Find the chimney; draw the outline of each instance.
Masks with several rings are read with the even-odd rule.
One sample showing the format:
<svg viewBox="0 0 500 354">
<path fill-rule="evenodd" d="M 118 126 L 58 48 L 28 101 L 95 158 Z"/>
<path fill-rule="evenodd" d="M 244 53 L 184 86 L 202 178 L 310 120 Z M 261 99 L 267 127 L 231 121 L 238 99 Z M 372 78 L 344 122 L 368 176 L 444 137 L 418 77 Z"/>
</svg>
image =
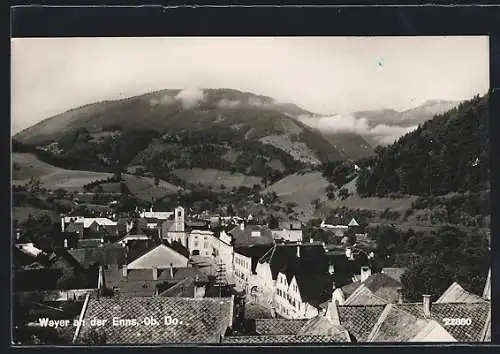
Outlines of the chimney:
<svg viewBox="0 0 500 354">
<path fill-rule="evenodd" d="M 240 230 L 243 231 L 245 230 L 245 223 L 242 221 L 240 224 Z"/>
<path fill-rule="evenodd" d="M 430 295 L 422 295 L 423 297 L 423 312 L 425 317 L 428 318 L 430 317 L 431 310 Z"/>
<path fill-rule="evenodd" d="M 368 266 L 364 266 L 360 268 L 362 269 L 361 270 L 360 274 L 361 280 L 359 281 L 364 282 L 370 275 L 371 277 L 371 270 Z"/>
<path fill-rule="evenodd" d="M 157 267 L 154 267 L 152 268 L 153 280 L 157 281 L 155 280 L 158 280 L 158 271 Z"/>
<path fill-rule="evenodd" d="M 328 273 L 331 275 L 335 274 L 334 273 L 334 265 L 332 264 L 329 265 Z"/>
<path fill-rule="evenodd" d="M 62 216 L 61 219 L 61 231 L 64 232 L 65 230 L 65 223 L 64 216 Z"/>
<path fill-rule="evenodd" d="M 16 240 L 19 240 L 20 238 L 20 231 L 17 231 L 16 234 Z"/>
<path fill-rule="evenodd" d="M 233 328 L 234 322 L 234 314 L 235 300 L 235 296 L 233 295 L 231 295 L 230 301 L 231 301 L 230 305 L 229 318 L 229 327 L 232 328 Z"/>
<path fill-rule="evenodd" d="M 352 256 L 352 252 L 351 248 L 347 247 L 345 250 L 345 254 L 348 259 L 350 259 Z"/>
<path fill-rule="evenodd" d="M 170 263 L 170 269 L 169 267 L 170 272 L 170 276 L 172 280 L 174 276 L 173 269 L 173 263 Z"/>
<path fill-rule="evenodd" d="M 313 243 L 314 239 L 313 241 L 313 238 L 310 238 L 309 242 L 312 243 Z"/>
<path fill-rule="evenodd" d="M 300 252 L 301 242 L 299 242 L 301 241 L 297 242 L 297 258 L 300 258 Z"/>
<path fill-rule="evenodd" d="M 397 289 L 398 297 L 398 304 L 403 304 L 403 298 L 402 289 L 400 288 Z"/>
<path fill-rule="evenodd" d="M 122 273 L 123 277 L 125 277 L 126 279 L 127 275 L 127 265 L 123 265 L 122 269 Z"/>
<path fill-rule="evenodd" d="M 68 240 L 66 239 L 64 239 L 64 248 L 68 248 Z"/>
<path fill-rule="evenodd" d="M 332 301 L 328 303 L 328 307 L 327 312 L 328 318 L 334 326 L 338 326 L 341 324 L 340 321 L 337 304 L 337 301 Z"/>
<path fill-rule="evenodd" d="M 102 236 L 100 240 L 101 245 L 104 244 L 104 239 Z"/>
</svg>

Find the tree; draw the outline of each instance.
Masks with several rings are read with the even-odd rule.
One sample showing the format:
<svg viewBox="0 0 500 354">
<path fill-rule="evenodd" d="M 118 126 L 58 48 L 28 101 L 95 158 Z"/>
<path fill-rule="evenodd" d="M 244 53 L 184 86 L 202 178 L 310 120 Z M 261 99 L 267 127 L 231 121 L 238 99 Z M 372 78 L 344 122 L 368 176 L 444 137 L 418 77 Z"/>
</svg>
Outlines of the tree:
<svg viewBox="0 0 500 354">
<path fill-rule="evenodd" d="M 347 244 L 352 246 L 353 245 L 355 244 L 357 240 L 355 232 L 353 228 L 349 228 L 346 233 L 345 235 L 347 238 Z"/>
<path fill-rule="evenodd" d="M 345 188 L 343 188 L 338 191 L 338 195 L 342 200 L 346 199 L 349 195 L 349 193 L 347 189 Z"/>
<path fill-rule="evenodd" d="M 449 287 L 453 280 L 453 275 L 447 268 L 440 257 L 436 256 L 428 258 L 424 261 L 409 267 L 407 271 L 402 275 L 401 279 L 403 296 L 407 301 L 414 302 L 421 301 L 423 294 L 431 295 L 431 301 L 435 301 Z"/>
<path fill-rule="evenodd" d="M 229 204 L 227 207 L 227 208 L 226 212 L 228 216 L 234 216 L 234 209 L 232 205 L 233 204 Z"/>
<path fill-rule="evenodd" d="M 31 178 L 26 186 L 26 189 L 31 193 L 35 194 L 40 192 L 41 187 L 41 183 L 39 178 Z"/>
<path fill-rule="evenodd" d="M 268 225 L 269 228 L 273 230 L 278 229 L 279 227 L 279 223 L 275 216 L 271 214 L 269 218 Z"/>
</svg>

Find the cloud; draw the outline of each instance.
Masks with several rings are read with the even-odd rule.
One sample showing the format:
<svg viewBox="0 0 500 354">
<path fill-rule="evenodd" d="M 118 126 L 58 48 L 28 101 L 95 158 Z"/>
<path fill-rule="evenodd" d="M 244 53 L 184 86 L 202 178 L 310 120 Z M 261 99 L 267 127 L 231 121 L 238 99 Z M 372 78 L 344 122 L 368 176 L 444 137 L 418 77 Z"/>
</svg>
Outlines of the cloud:
<svg viewBox="0 0 500 354">
<path fill-rule="evenodd" d="M 365 136 L 369 136 L 381 143 L 385 145 L 392 143 L 400 137 L 417 128 L 417 126 L 409 127 L 403 127 L 396 125 L 379 124 L 374 127 L 370 128 L 368 121 L 365 117 L 359 118 L 349 114 L 337 114 L 339 115 L 317 117 L 305 116 L 300 116 L 299 119 L 305 124 L 323 132 L 350 132 L 359 134 Z"/>
<path fill-rule="evenodd" d="M 252 97 L 252 96 L 248 98 L 248 104 L 251 105 L 259 107 L 267 108 L 268 107 L 272 107 L 275 105 L 275 101 L 273 99 L 271 102 L 261 99 L 257 97 Z"/>
<path fill-rule="evenodd" d="M 183 108 L 186 109 L 190 109 L 196 106 L 197 104 L 205 99 L 205 95 L 203 91 L 203 90 L 195 88 L 189 88 L 187 89 L 181 90 L 175 97 L 176 100 L 180 100 Z"/>
<path fill-rule="evenodd" d="M 241 101 L 236 100 L 232 101 L 225 98 L 223 99 L 221 99 L 217 104 L 218 107 L 223 108 L 233 108 L 239 106 L 241 103 Z"/>
<path fill-rule="evenodd" d="M 169 95 L 165 95 L 158 99 L 152 99 L 150 100 L 150 104 L 153 108 L 154 107 L 160 104 L 163 105 L 169 105 L 173 103 L 174 103 L 174 99 L 170 96 Z"/>
</svg>

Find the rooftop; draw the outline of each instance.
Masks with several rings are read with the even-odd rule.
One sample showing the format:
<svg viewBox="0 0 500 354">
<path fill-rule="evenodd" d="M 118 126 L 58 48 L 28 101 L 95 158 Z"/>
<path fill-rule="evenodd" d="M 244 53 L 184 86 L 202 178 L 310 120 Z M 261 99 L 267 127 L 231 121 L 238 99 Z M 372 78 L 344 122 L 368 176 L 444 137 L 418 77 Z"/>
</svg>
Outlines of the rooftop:
<svg viewBox="0 0 500 354">
<path fill-rule="evenodd" d="M 473 303 L 482 302 L 487 301 L 477 295 L 471 293 L 462 288 L 457 282 L 454 282 L 439 298 L 435 303 Z"/>
<path fill-rule="evenodd" d="M 232 298 L 186 298 L 164 297 L 121 297 L 101 298 L 91 297 L 88 302 L 83 318 L 88 323 L 92 317 L 107 321 L 105 325 L 98 327 L 104 332 L 107 344 L 175 344 L 216 343 L 220 342 L 220 337 L 224 335 L 232 320 Z M 91 326 L 82 326 L 75 340 L 76 344 L 85 344 L 85 339 L 91 330 Z M 136 319 L 137 326 L 113 326 L 113 318 L 126 319 Z M 153 318 L 160 322 L 159 326 L 145 325 L 144 321 L 146 317 Z M 176 319 L 179 323 L 167 325 L 163 324 L 165 317 L 171 320 Z"/>
<path fill-rule="evenodd" d="M 261 335 L 291 335 L 299 333 L 302 327 L 306 324 L 307 320 L 296 320 L 276 318 L 274 319 L 255 319 L 255 328 L 257 333 Z"/>
</svg>

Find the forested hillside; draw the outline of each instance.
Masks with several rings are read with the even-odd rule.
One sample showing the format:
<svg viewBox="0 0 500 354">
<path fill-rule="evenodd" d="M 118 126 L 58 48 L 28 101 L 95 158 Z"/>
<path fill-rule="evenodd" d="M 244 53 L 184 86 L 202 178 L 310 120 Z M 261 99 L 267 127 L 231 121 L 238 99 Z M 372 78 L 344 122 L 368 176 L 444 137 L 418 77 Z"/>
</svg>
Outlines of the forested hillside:
<svg viewBox="0 0 500 354">
<path fill-rule="evenodd" d="M 490 185 L 489 128 L 488 96 L 481 97 L 477 96 L 470 100 L 463 102 L 459 106 L 424 123 L 414 131 L 403 136 L 396 142 L 388 147 L 376 149 L 377 157 L 366 159 L 361 163 L 362 168 L 358 176 L 357 187 L 358 193 L 362 196 L 383 196 L 391 194 L 429 196 L 443 195 L 453 192 L 463 193 L 468 192 L 474 193 L 488 190 Z"/>
</svg>

